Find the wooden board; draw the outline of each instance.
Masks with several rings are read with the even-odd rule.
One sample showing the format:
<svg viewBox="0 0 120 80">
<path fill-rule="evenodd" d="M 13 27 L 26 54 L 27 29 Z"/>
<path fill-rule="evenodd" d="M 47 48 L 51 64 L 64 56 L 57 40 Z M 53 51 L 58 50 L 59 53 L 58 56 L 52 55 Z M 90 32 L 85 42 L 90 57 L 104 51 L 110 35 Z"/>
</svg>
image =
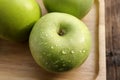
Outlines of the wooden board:
<svg viewBox="0 0 120 80">
<path fill-rule="evenodd" d="M 91 52 L 88 58 L 83 65 L 76 69 L 66 73 L 56 74 L 50 73 L 45 71 L 38 66 L 33 59 L 29 50 L 28 43 L 18 43 L 7 41 L 1 39 L 0 42 L 0 80 L 106 80 L 106 72 L 105 53 L 105 32 L 104 13 L 104 0 L 96 0 L 91 10 L 87 16 L 83 19 L 81 19 L 85 22 L 89 29 L 91 33 L 92 37 L 92 47 Z M 46 12 L 45 8 L 44 8 L 41 0 L 37 0 L 41 5 L 43 13 L 44 15 Z"/>
<path fill-rule="evenodd" d="M 120 80 L 120 0 L 105 0 L 106 5 L 105 3 L 106 12 L 105 10 L 106 14 L 105 18 L 106 26 L 106 52 L 107 60 L 106 58 L 107 64 L 107 80 Z"/>
</svg>

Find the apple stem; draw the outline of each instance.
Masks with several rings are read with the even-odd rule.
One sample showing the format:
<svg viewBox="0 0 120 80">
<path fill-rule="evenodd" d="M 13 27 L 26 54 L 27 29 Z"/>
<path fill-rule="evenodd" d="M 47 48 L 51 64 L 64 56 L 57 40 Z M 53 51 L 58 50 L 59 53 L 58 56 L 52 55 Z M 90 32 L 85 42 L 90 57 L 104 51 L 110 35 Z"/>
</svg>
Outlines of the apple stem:
<svg viewBox="0 0 120 80">
<path fill-rule="evenodd" d="M 65 34 L 65 30 L 63 29 L 59 29 L 58 35 L 63 36 Z"/>
</svg>

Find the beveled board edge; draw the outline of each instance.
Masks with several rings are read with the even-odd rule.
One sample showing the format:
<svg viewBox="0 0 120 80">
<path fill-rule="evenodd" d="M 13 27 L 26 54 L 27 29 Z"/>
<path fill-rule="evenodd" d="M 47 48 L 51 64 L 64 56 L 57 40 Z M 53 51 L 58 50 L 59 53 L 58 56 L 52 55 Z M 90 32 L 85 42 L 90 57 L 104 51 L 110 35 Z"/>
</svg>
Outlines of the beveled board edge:
<svg viewBox="0 0 120 80">
<path fill-rule="evenodd" d="M 98 24 L 99 31 L 99 35 L 98 33 L 99 39 L 99 71 L 98 75 L 95 80 L 106 80 L 106 57 L 105 50 L 106 52 L 105 43 L 105 1 L 103 0 L 96 0 L 98 1 L 99 9 L 99 26 Z"/>
</svg>

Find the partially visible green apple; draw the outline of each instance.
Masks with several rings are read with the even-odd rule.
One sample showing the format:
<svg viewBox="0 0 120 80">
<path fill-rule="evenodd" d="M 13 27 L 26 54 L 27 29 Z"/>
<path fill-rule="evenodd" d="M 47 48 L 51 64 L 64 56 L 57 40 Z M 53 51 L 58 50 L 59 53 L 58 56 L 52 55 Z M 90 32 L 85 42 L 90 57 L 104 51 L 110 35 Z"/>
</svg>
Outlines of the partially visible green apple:
<svg viewBox="0 0 120 80">
<path fill-rule="evenodd" d="M 29 35 L 29 33 L 34 23 L 40 18 L 41 14 L 41 13 L 38 3 L 34 0 L 0 0 L 0 37 L 6 39 L 16 41 L 24 41 L 28 39 Z"/>
<path fill-rule="evenodd" d="M 94 0 L 43 0 L 45 6 L 49 13 L 50 12 L 61 12 L 68 13 L 77 17 L 81 19 L 82 18 L 88 13 L 91 8 L 92 4 L 93 4 Z"/>
<path fill-rule="evenodd" d="M 52 72 L 63 72 L 71 70 L 81 65 L 86 59 L 88 57 L 91 45 L 91 36 L 89 31 L 85 24 L 81 21 L 75 17 L 71 15 L 64 13 L 49 13 L 42 17 L 34 26 L 30 34 L 29 43 L 30 49 L 33 57 L 38 64 L 46 70 Z"/>
</svg>

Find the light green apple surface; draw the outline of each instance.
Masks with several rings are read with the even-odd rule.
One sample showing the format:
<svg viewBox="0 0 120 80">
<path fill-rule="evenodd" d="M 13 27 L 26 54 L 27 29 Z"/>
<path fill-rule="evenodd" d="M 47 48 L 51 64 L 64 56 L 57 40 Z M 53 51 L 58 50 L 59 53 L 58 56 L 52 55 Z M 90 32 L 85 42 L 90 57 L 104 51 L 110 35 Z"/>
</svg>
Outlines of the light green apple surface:
<svg viewBox="0 0 120 80">
<path fill-rule="evenodd" d="M 29 33 L 34 23 L 39 19 L 41 14 L 40 9 L 38 3 L 34 0 L 0 0 L 0 38 L 7 39 L 7 40 L 20 41 L 24 41 L 28 39 L 29 35 Z"/>
<path fill-rule="evenodd" d="M 89 31 L 85 24 L 81 21 L 75 17 L 71 15 L 63 13 L 50 13 L 44 16 L 36 23 L 31 32 L 29 40 L 29 44 L 32 55 L 36 62 L 43 68 L 48 71 L 53 72 L 65 72 L 73 69 L 81 65 L 86 59 L 88 57 L 91 45 L 91 36 Z"/>
<path fill-rule="evenodd" d="M 88 13 L 91 8 L 92 4 L 93 4 L 94 0 L 43 0 L 45 6 L 49 13 L 50 12 L 59 12 L 68 13 L 77 17 L 81 19 L 82 18 Z"/>
</svg>

